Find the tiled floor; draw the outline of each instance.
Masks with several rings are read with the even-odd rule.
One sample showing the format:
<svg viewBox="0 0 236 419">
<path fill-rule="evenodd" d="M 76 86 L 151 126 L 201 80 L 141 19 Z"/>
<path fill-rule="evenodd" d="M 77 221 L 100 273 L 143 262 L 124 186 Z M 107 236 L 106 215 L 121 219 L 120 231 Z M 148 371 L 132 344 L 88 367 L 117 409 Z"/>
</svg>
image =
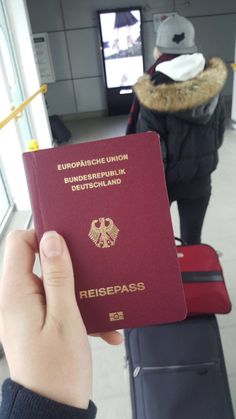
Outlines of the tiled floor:
<svg viewBox="0 0 236 419">
<path fill-rule="evenodd" d="M 230 314 L 223 316 L 218 316 L 226 363 L 234 408 L 236 413 L 236 283 L 236 197 L 235 190 L 236 168 L 235 160 L 236 150 L 236 131 L 226 130 L 224 146 L 220 149 L 220 163 L 213 177 L 213 192 L 206 218 L 203 231 L 203 242 L 210 244 L 223 253 L 221 259 L 229 292 L 233 306 Z M 115 347 L 109 346 L 99 339 L 91 338 L 94 366 L 94 377 L 93 398 L 98 407 L 98 419 L 131 419 L 131 414 L 129 392 L 128 372 L 126 367 L 124 346 Z M 123 135 L 125 131 L 126 116 L 111 117 L 72 121 L 66 123 L 73 133 L 72 142 L 83 141 L 88 141 L 99 138 L 105 138 Z M 175 204 L 171 209 L 175 235 L 178 235 L 178 218 Z M 8 375 L 6 364 L 3 359 L 0 363 L 0 382 Z"/>
</svg>

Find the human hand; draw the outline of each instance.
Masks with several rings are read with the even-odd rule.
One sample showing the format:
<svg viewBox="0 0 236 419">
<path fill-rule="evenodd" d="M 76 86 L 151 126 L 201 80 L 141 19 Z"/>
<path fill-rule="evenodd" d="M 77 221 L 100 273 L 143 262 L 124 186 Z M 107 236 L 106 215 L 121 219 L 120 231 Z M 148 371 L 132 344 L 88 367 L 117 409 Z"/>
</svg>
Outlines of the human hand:
<svg viewBox="0 0 236 419">
<path fill-rule="evenodd" d="M 34 231 L 14 231 L 7 237 L 4 263 L 3 276 L 0 286 L 0 305 L 1 309 L 0 322 L 0 333 L 9 367 L 12 380 L 37 393 L 56 401 L 76 407 L 87 409 L 91 392 L 91 355 L 86 332 L 75 298 L 73 272 L 69 253 L 63 238 L 54 232 L 45 233 L 40 244 L 40 253 L 43 281 L 33 273 L 33 267 L 37 250 L 37 245 Z"/>
<path fill-rule="evenodd" d="M 63 238 L 55 232 L 49 232 L 44 235 L 40 244 L 40 256 L 43 281 L 32 272 L 37 250 L 36 234 L 32 231 L 17 231 L 10 233 L 6 242 L 3 275 L 0 285 L 0 334 L 8 363 L 12 380 L 37 393 L 56 401 L 76 407 L 87 409 L 91 392 L 91 355 L 86 330 L 75 299 L 73 270 L 68 250 Z M 121 343 L 121 337 L 117 331 L 99 335 L 111 344 Z"/>
</svg>

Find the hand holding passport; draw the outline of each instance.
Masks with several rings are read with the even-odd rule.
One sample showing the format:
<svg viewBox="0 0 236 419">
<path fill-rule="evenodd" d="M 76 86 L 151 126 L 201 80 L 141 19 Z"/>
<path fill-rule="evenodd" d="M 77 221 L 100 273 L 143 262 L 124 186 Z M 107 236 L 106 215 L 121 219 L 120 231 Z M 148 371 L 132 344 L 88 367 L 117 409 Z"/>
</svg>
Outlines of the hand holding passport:
<svg viewBox="0 0 236 419">
<path fill-rule="evenodd" d="M 102 332 L 117 329 L 172 322 L 182 320 L 186 315 L 186 307 L 173 234 L 158 135 L 152 132 L 127 136 L 24 153 L 23 157 L 37 238 L 39 242 L 45 231 L 55 230 L 65 238 L 71 255 L 74 270 L 76 297 L 88 333 Z"/>
</svg>

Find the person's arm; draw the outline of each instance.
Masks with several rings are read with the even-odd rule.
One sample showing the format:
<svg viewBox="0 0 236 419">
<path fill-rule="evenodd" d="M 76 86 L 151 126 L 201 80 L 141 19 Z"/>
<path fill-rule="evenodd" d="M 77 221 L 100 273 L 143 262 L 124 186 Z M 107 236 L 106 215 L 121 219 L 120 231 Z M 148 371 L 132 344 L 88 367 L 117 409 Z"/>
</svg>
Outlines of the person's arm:
<svg viewBox="0 0 236 419">
<path fill-rule="evenodd" d="M 91 419 L 95 417 L 96 407 L 89 401 L 92 387 L 91 355 L 86 330 L 77 305 L 74 289 L 74 278 L 71 260 L 67 247 L 63 238 L 55 232 L 45 233 L 40 244 L 40 257 L 42 272 L 42 280 L 32 272 L 36 254 L 38 252 L 35 231 L 14 231 L 8 237 L 6 243 L 3 274 L 0 284 L 0 339 L 3 345 L 10 372 L 11 381 L 6 381 L 3 387 L 3 397 L 0 413 L 1 419 L 21 419 L 32 418 L 37 419 L 58 418 L 60 411 L 62 419 L 77 418 Z M 113 332 L 101 336 L 107 341 L 114 344 L 122 342 L 119 333 Z"/>
<path fill-rule="evenodd" d="M 167 134 L 166 123 L 166 115 L 153 111 L 142 106 L 140 108 L 139 116 L 137 124 L 137 132 L 139 132 L 154 131 L 158 133 L 160 137 L 160 142 L 164 167 L 166 167 L 167 155 L 166 138 Z"/>
<path fill-rule="evenodd" d="M 87 409 L 81 409 L 62 404 L 49 399 L 27 389 L 10 379 L 7 379 L 2 386 L 2 402 L 0 410 L 0 415 L 1 419 L 60 419 L 94 419 L 96 416 L 96 407 L 92 401 L 90 401 Z"/>
<path fill-rule="evenodd" d="M 221 147 L 221 146 L 223 142 L 225 129 L 226 127 L 226 116 L 225 105 L 221 96 L 219 98 L 218 108 L 219 106 L 218 119 L 218 148 Z"/>
</svg>

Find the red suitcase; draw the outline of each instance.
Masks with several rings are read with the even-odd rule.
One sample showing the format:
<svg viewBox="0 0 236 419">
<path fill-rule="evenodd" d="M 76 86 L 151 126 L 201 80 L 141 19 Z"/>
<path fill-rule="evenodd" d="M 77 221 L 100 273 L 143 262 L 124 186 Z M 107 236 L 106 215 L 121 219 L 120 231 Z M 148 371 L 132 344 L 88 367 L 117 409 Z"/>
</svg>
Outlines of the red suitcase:
<svg viewBox="0 0 236 419">
<path fill-rule="evenodd" d="M 177 246 L 177 254 L 181 272 L 186 300 L 188 315 L 217 314 L 224 314 L 229 313 L 231 309 L 231 305 L 225 283 L 222 269 L 218 255 L 214 249 L 210 246 L 205 244 L 201 244 L 197 245 L 183 245 Z"/>
</svg>

